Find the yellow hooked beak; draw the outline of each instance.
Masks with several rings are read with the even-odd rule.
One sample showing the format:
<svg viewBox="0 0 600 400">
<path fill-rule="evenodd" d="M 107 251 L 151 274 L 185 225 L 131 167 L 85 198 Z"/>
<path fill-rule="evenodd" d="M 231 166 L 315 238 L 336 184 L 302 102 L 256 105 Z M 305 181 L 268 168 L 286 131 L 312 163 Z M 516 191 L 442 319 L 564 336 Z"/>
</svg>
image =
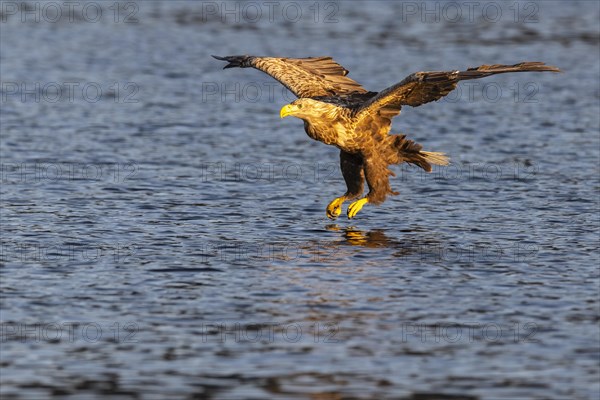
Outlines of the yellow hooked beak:
<svg viewBox="0 0 600 400">
<path fill-rule="evenodd" d="M 280 118 L 283 118 L 290 115 L 294 112 L 296 108 L 295 106 L 291 104 L 286 104 L 288 105 L 283 106 L 280 111 Z"/>
</svg>

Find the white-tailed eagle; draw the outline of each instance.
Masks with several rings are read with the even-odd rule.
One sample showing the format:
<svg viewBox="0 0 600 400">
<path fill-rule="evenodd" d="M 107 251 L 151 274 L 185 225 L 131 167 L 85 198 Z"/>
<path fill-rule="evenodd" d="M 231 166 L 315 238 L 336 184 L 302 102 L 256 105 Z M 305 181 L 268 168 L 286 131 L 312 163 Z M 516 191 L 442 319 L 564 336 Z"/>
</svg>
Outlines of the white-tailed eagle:
<svg viewBox="0 0 600 400">
<path fill-rule="evenodd" d="M 212 57 L 229 63 L 223 68 L 255 68 L 271 75 L 299 98 L 280 110 L 280 117 L 294 116 L 303 120 L 306 133 L 314 139 L 339 148 L 341 169 L 347 188 L 346 193 L 330 202 L 326 209 L 327 217 L 334 219 L 340 215 L 343 202 L 361 197 L 365 179 L 369 189 L 368 194 L 350 204 L 347 211 L 348 218 L 353 218 L 366 203 L 379 204 L 385 201 L 387 195 L 397 195 L 390 187 L 389 176 L 394 175 L 387 166 L 405 162 L 416 165 L 430 173 L 432 165 L 448 165 L 448 159 L 443 153 L 422 151 L 422 146 L 400 135 L 389 133 L 393 116 L 397 116 L 404 105 L 416 107 L 429 102 L 438 100 L 456 88 L 459 81 L 481 78 L 502 73 L 540 71 L 561 72 L 558 68 L 539 62 L 524 62 L 512 65 L 485 65 L 461 71 L 416 72 L 400 82 L 378 93 L 365 90 L 360 84 L 347 77 L 348 71 L 330 57 L 292 58 L 245 56 Z"/>
</svg>

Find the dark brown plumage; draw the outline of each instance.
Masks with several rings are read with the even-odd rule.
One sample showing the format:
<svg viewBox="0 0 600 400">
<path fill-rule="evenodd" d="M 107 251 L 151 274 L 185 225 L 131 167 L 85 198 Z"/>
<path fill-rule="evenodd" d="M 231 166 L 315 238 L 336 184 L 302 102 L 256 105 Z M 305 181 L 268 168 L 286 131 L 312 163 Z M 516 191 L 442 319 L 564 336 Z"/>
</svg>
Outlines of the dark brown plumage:
<svg viewBox="0 0 600 400">
<path fill-rule="evenodd" d="M 246 56 L 212 57 L 229 63 L 223 68 L 256 68 L 275 78 L 299 98 L 281 109 L 281 118 L 290 115 L 303 119 L 305 130 L 310 137 L 324 143 L 337 146 L 340 150 L 340 166 L 348 189 L 344 195 L 333 200 L 327 207 L 327 217 L 334 218 L 340 215 L 343 202 L 361 197 L 365 179 L 369 188 L 368 194 L 348 207 L 348 217 L 352 218 L 366 203 L 379 204 L 385 201 L 387 195 L 394 195 L 389 182 L 389 176 L 394 175 L 388 168 L 390 164 L 411 163 L 430 173 L 433 165 L 448 165 L 448 158 L 442 153 L 423 151 L 421 146 L 402 135 L 389 134 L 392 118 L 398 115 L 403 105 L 415 107 L 440 99 L 456 88 L 459 81 L 481 78 L 496 74 L 515 72 L 540 71 L 561 72 L 558 68 L 539 62 L 525 62 L 513 65 L 486 65 L 461 71 L 416 72 L 398 83 L 378 93 L 365 90 L 361 85 L 346 76 L 349 72 L 330 57 L 303 58 L 299 59 Z"/>
</svg>

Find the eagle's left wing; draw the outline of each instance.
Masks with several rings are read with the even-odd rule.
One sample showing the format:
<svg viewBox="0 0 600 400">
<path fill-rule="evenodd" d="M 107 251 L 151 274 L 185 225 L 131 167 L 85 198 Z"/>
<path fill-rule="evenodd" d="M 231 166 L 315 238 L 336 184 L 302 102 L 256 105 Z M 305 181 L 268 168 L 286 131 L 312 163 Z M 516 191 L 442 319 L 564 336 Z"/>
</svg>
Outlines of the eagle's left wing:
<svg viewBox="0 0 600 400">
<path fill-rule="evenodd" d="M 236 56 L 220 57 L 212 55 L 216 59 L 229 62 L 224 68 L 238 67 L 243 68 L 251 67 L 263 71 L 277 80 L 298 97 L 342 96 L 354 93 L 363 93 L 367 92 L 361 85 L 346 76 L 349 72 L 330 57 L 292 58 L 283 58 L 248 56 Z"/>
<path fill-rule="evenodd" d="M 459 81 L 481 78 L 496 74 L 513 72 L 542 71 L 561 72 L 557 67 L 548 66 L 541 62 L 525 62 L 513 65 L 484 65 L 474 68 L 470 68 L 464 71 L 452 71 L 418 72 L 409 76 L 397 84 L 382 91 L 361 105 L 356 111 L 357 117 L 378 114 L 384 118 L 390 119 L 397 115 L 403 105 L 415 107 L 440 99 L 456 88 Z"/>
</svg>

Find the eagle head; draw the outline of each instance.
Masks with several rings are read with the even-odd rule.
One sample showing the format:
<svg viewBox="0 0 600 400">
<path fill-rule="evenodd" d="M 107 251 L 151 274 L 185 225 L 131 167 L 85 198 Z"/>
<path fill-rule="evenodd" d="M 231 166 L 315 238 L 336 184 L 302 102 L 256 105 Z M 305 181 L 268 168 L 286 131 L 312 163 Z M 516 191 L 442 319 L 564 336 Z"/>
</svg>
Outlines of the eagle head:
<svg viewBox="0 0 600 400">
<path fill-rule="evenodd" d="M 320 109 L 327 104 L 313 99 L 307 98 L 300 98 L 291 103 L 286 105 L 281 108 L 280 113 L 280 117 L 283 118 L 287 116 L 294 116 L 305 120 L 319 113 Z"/>
</svg>

